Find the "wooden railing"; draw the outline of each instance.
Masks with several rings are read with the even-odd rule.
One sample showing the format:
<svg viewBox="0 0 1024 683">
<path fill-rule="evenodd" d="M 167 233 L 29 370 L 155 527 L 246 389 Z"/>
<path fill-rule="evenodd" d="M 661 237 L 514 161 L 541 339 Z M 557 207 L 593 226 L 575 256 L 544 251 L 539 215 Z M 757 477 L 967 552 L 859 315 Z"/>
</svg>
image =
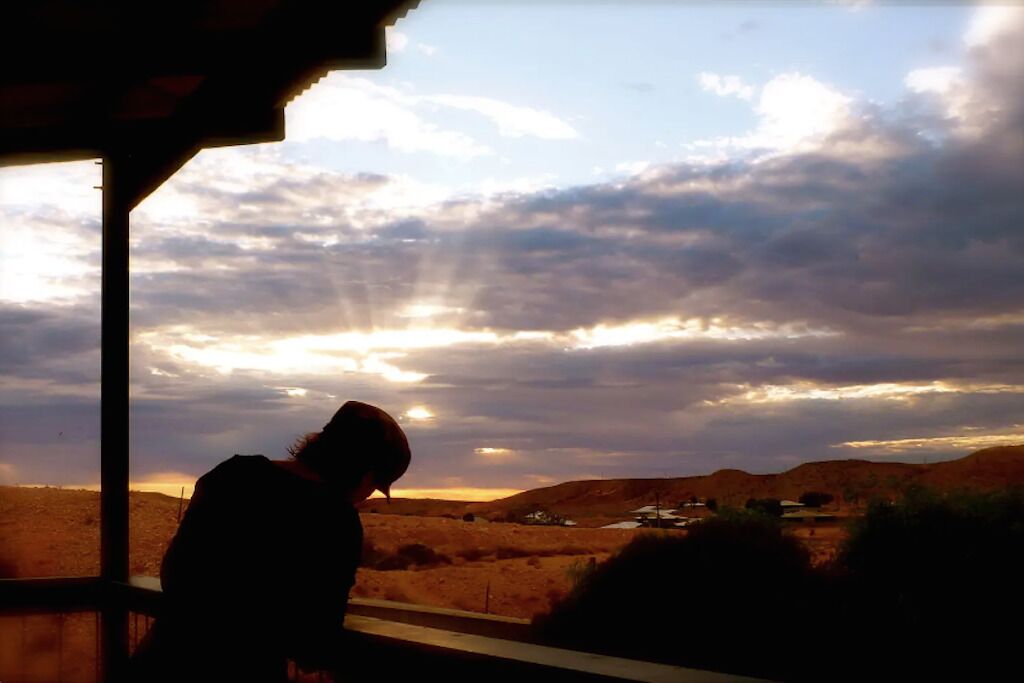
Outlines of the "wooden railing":
<svg viewBox="0 0 1024 683">
<path fill-rule="evenodd" d="M 755 683 L 759 679 L 550 647 L 532 642 L 526 620 L 440 608 L 359 598 L 351 600 L 345 626 L 348 633 L 347 649 L 353 653 L 351 667 L 333 677 L 339 682 L 369 680 L 396 681 L 438 679 L 450 683 L 484 683 L 511 680 L 535 683 L 582 681 L 630 681 L 648 683 Z M 160 609 L 162 598 L 158 578 L 134 577 L 127 583 L 105 588 L 98 578 L 0 580 L 0 614 L 34 614 L 97 611 L 112 604 L 125 608 L 134 618 L 134 643 Z"/>
</svg>

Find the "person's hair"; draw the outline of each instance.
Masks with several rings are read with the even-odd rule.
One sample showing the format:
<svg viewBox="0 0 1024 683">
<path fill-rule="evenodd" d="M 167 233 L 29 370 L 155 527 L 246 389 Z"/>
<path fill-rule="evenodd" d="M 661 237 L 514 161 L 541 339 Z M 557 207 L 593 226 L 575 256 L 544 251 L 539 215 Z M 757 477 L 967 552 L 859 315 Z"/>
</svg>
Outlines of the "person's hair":
<svg viewBox="0 0 1024 683">
<path fill-rule="evenodd" d="M 320 439 L 322 432 L 310 432 L 297 438 L 287 449 L 290 459 L 300 462 L 323 476 L 328 476 L 325 465 L 330 461 L 329 475 L 331 484 L 346 490 L 350 489 L 354 490 L 362 481 L 365 475 L 371 470 L 364 461 L 352 459 L 340 458 L 329 452 L 330 444 Z"/>
<path fill-rule="evenodd" d="M 309 433 L 299 438 L 288 450 L 293 459 L 302 463 L 317 473 L 332 486 L 345 490 L 355 490 L 367 474 L 371 474 L 376 488 L 389 495 L 390 485 L 404 474 L 410 462 L 411 454 L 406 436 L 395 420 L 380 408 L 357 401 L 347 401 L 334 415 L 321 431 Z"/>
</svg>

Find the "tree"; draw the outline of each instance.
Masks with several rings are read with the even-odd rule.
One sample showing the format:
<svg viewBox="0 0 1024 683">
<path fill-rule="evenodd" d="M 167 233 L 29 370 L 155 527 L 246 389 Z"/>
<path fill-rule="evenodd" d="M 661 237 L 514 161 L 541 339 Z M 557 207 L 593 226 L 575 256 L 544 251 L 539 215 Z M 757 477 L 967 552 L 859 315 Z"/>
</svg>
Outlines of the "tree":
<svg viewBox="0 0 1024 683">
<path fill-rule="evenodd" d="M 806 491 L 798 498 L 799 502 L 806 506 L 816 508 L 828 504 L 834 500 L 834 496 L 828 493 L 816 491 Z"/>
<path fill-rule="evenodd" d="M 747 500 L 745 505 L 746 509 L 757 511 L 769 516 L 776 517 L 780 517 L 783 512 L 780 499 L 770 498 L 756 499 L 752 498 Z"/>
<path fill-rule="evenodd" d="M 718 504 L 716 498 L 708 498 L 705 504 L 708 510 L 713 512 L 717 512 L 718 508 Z"/>
</svg>

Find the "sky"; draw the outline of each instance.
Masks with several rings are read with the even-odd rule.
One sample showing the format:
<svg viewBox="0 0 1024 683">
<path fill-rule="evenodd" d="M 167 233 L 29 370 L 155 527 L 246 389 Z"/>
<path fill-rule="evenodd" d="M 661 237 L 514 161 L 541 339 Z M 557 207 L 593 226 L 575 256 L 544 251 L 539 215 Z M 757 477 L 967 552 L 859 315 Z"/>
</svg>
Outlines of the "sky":
<svg viewBox="0 0 1024 683">
<path fill-rule="evenodd" d="M 203 151 L 131 214 L 131 477 L 134 487 L 175 493 L 234 452 L 281 458 L 296 436 L 321 428 L 344 399 L 379 404 L 401 420 L 415 456 L 395 495 L 485 499 L 578 478 L 691 476 L 726 468 L 775 473 L 808 461 L 847 458 L 920 462 L 954 458 L 984 446 L 1024 442 L 1024 9 L 1019 5 L 832 3 L 499 3 L 426 0 L 388 32 L 388 65 L 380 71 L 333 72 L 287 106 L 285 142 Z M 100 165 L 88 162 L 0 168 L 0 484 L 97 486 L 99 478 Z"/>
</svg>

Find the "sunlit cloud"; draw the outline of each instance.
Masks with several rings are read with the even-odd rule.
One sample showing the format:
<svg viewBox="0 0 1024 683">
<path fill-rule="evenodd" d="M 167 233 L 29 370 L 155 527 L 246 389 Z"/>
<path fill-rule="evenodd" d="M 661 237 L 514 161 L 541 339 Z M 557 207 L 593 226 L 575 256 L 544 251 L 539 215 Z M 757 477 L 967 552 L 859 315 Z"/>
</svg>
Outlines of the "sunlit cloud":
<svg viewBox="0 0 1024 683">
<path fill-rule="evenodd" d="M 404 33 L 395 29 L 389 25 L 385 30 L 386 47 L 389 52 L 401 52 L 407 47 L 409 40 L 408 36 Z"/>
<path fill-rule="evenodd" d="M 535 330 L 502 332 L 435 327 L 419 327 L 274 338 L 250 335 L 217 337 L 203 334 L 185 326 L 139 333 L 136 338 L 155 352 L 166 354 L 177 360 L 213 369 L 222 374 L 229 374 L 237 370 L 255 370 L 277 374 L 362 373 L 376 375 L 393 382 L 421 382 L 428 374 L 401 368 L 393 362 L 406 356 L 409 352 L 462 346 L 543 345 L 574 351 L 581 351 L 599 348 L 695 340 L 729 341 L 833 336 L 838 333 L 825 329 L 813 329 L 805 325 L 765 323 L 731 324 L 723 320 L 666 318 L 650 322 L 634 322 L 617 325 L 599 324 L 591 328 L 580 328 L 566 332 Z"/>
<path fill-rule="evenodd" d="M 627 346 L 679 340 L 751 340 L 777 338 L 786 339 L 833 336 L 839 333 L 826 329 L 814 329 L 802 324 L 778 324 L 772 323 L 730 324 L 720 319 L 693 319 L 685 320 L 675 317 L 646 322 L 634 322 L 618 325 L 599 324 L 591 328 L 580 328 L 571 332 L 574 348 L 589 349 L 613 346 Z"/>
<path fill-rule="evenodd" d="M 904 83 L 911 91 L 919 93 L 928 92 L 945 93 L 962 78 L 962 69 L 958 67 L 946 66 L 915 69 L 909 72 L 904 79 Z"/>
<path fill-rule="evenodd" d="M 975 9 L 972 15 L 963 39 L 965 44 L 971 48 L 980 47 L 993 41 L 996 37 L 1011 31 L 1024 20 L 1024 6 L 1009 3 L 1001 4 L 992 3 L 982 5 Z"/>
<path fill-rule="evenodd" d="M 492 457 L 497 457 L 508 456 L 514 454 L 514 450 L 501 447 L 479 447 L 474 449 L 474 452 L 478 455 L 484 456 L 489 458 Z"/>
<path fill-rule="evenodd" d="M 289 139 L 301 141 L 320 138 L 341 141 L 384 142 L 390 147 L 403 152 L 429 152 L 437 155 L 467 159 L 493 153 L 490 149 L 465 133 L 443 128 L 426 120 L 416 111 L 417 97 L 392 87 L 375 84 L 368 79 L 333 73 L 288 106 L 286 112 Z"/>
<path fill-rule="evenodd" d="M 743 82 L 740 77 L 733 75 L 724 75 L 708 72 L 703 72 L 698 75 L 698 81 L 703 89 L 719 96 L 735 96 L 741 99 L 748 100 L 753 98 L 755 91 L 754 87 Z"/>
<path fill-rule="evenodd" d="M 436 95 L 423 98 L 425 101 L 451 108 L 475 112 L 489 119 L 497 126 L 500 135 L 515 138 L 528 136 L 552 140 L 573 139 L 579 137 L 579 133 L 569 124 L 551 113 L 529 107 L 514 105 L 488 97 L 456 95 Z"/>
<path fill-rule="evenodd" d="M 102 183 L 102 167 L 93 161 L 83 161 L 37 164 L 22 166 L 0 167 L 0 207 L 17 209 L 44 206 L 58 207 L 69 215 L 90 215 L 99 220 L 103 195 L 97 187 Z"/>
<path fill-rule="evenodd" d="M 418 421 L 429 420 L 435 417 L 434 413 L 431 410 L 424 406 L 414 406 L 403 413 L 407 418 Z"/>
<path fill-rule="evenodd" d="M 422 303 L 407 305 L 398 312 L 397 316 L 403 318 L 411 318 L 415 319 L 430 318 L 439 316 L 463 313 L 465 309 L 460 307 L 456 307 L 439 304 L 433 304 Z"/>
<path fill-rule="evenodd" d="M 683 146 L 695 152 L 693 159 L 726 160 L 731 154 L 758 151 L 773 154 L 788 154 L 815 149 L 829 135 L 839 130 L 851 121 L 854 100 L 833 87 L 810 76 L 797 72 L 790 72 L 776 75 L 762 87 L 759 97 L 753 107 L 759 122 L 754 130 L 742 135 L 692 141 Z M 718 81 L 717 85 L 724 91 L 741 96 L 747 92 L 739 81 L 733 82 Z M 709 80 L 706 89 L 713 89 Z"/>
<path fill-rule="evenodd" d="M 747 389 L 739 395 L 705 403 L 715 405 L 724 405 L 742 403 L 759 404 L 811 400 L 837 401 L 850 400 L 884 400 L 905 401 L 927 394 L 1017 394 L 1024 393 L 1023 385 L 955 383 L 935 381 L 924 383 L 898 383 L 892 382 L 836 386 L 823 386 L 808 382 L 802 382 L 784 385 L 766 385 Z"/>
<path fill-rule="evenodd" d="M 1024 444 L 1024 432 L 1001 434 L 976 434 L 972 433 L 948 436 L 877 440 L 851 441 L 835 444 L 835 448 L 866 449 L 881 452 L 901 453 L 910 451 L 931 450 L 946 448 L 961 450 L 973 450 L 996 446 L 1019 445 Z"/>
<path fill-rule="evenodd" d="M 4 230 L 0 232 L 0 300 L 17 303 L 36 302 L 71 302 L 76 299 L 90 294 L 90 288 L 83 285 L 84 278 L 90 278 L 98 283 L 98 269 L 86 261 L 85 257 L 96 250 L 99 244 L 85 245 L 67 233 L 55 233 L 47 234 L 27 226 L 4 226 Z"/>
</svg>

